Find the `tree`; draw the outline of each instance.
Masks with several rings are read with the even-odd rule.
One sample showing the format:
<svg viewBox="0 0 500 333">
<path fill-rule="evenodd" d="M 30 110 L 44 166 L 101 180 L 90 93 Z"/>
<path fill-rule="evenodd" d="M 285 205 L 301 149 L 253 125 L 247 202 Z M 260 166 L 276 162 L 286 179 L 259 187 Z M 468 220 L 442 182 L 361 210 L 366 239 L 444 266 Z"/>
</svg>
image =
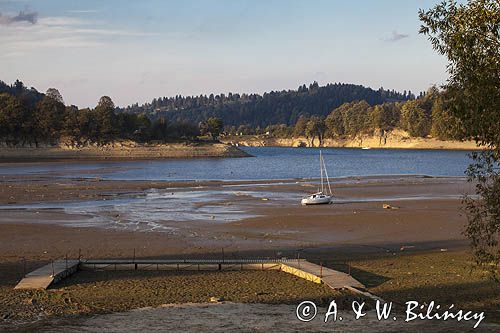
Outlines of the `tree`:
<svg viewBox="0 0 500 333">
<path fill-rule="evenodd" d="M 98 104 L 94 110 L 95 117 L 98 125 L 98 140 L 102 143 L 106 143 L 111 141 L 115 139 L 118 133 L 118 129 L 116 123 L 115 106 L 113 102 L 110 97 L 106 96 L 102 96 L 98 102 Z"/>
<path fill-rule="evenodd" d="M 162 117 L 156 121 L 152 124 L 150 136 L 152 139 L 161 141 L 166 142 L 169 136 L 169 127 L 168 120 Z"/>
<path fill-rule="evenodd" d="M 449 110 L 445 108 L 441 95 L 435 99 L 432 108 L 432 124 L 430 132 L 431 136 L 437 138 L 441 140 L 462 140 L 465 136 L 462 125 L 460 120 L 451 114 Z"/>
<path fill-rule="evenodd" d="M 61 134 L 63 136 L 70 141 L 72 145 L 80 145 L 82 142 L 82 137 L 83 135 L 81 129 L 81 125 L 79 121 L 79 109 L 75 106 L 66 107 Z"/>
<path fill-rule="evenodd" d="M 428 116 L 426 110 L 420 107 L 418 100 L 411 100 L 406 102 L 403 106 L 401 110 L 401 124 L 402 128 L 406 130 L 411 136 L 416 137 L 426 137 L 430 132 L 430 128 L 431 124 Z"/>
<path fill-rule="evenodd" d="M 312 116 L 309 120 L 306 125 L 305 131 L 306 137 L 310 139 L 311 145 L 312 147 L 314 142 L 315 137 L 318 137 L 319 142 L 319 146 L 323 146 L 323 141 L 326 128 L 323 118 L 322 118 L 318 116 Z"/>
<path fill-rule="evenodd" d="M 65 107 L 62 102 L 62 97 L 56 89 L 52 89 L 51 94 L 53 94 L 52 96 L 48 94 L 38 103 L 35 112 L 35 120 L 36 126 L 35 130 L 39 138 L 44 142 L 51 143 L 58 140 L 62 129 L 65 115 Z"/>
<path fill-rule="evenodd" d="M 223 123 L 221 119 L 219 118 L 214 117 L 210 117 L 205 121 L 201 123 L 200 124 L 200 131 L 202 135 L 209 134 L 214 141 L 218 139 L 219 136 L 223 129 Z"/>
<path fill-rule="evenodd" d="M 46 92 L 46 97 L 50 98 L 55 101 L 59 103 L 64 104 L 64 101 L 62 96 L 58 90 L 54 88 L 48 88 Z"/>
<path fill-rule="evenodd" d="M 29 107 L 21 102 L 18 98 L 8 94 L 0 94 L 0 137 L 4 140 L 7 145 L 16 145 L 20 143 L 24 144 L 28 142 L 31 143 L 33 139 L 33 129 L 34 123 L 31 111 Z"/>
<path fill-rule="evenodd" d="M 370 128 L 370 124 L 369 111 L 370 106 L 365 100 L 344 104 L 341 108 L 342 116 L 344 124 L 345 133 L 353 138 L 365 132 Z"/>
<path fill-rule="evenodd" d="M 473 162 L 467 170 L 468 180 L 476 183 L 476 193 L 478 198 L 467 196 L 464 199 L 468 220 L 465 234 L 470 240 L 477 264 L 490 270 L 494 278 L 498 281 L 498 267 L 500 260 L 500 140 L 500 52 L 500 2 L 496 0 L 470 0 L 465 4 L 458 5 L 453 1 L 440 3 L 428 11 L 420 10 L 419 15 L 422 25 L 419 32 L 427 35 L 435 50 L 447 57 L 449 78 L 445 86 L 444 103 L 454 116 L 460 119 L 466 135 L 473 137 L 479 145 L 489 148 L 481 153 L 472 154 Z"/>
<path fill-rule="evenodd" d="M 295 124 L 293 132 L 293 136 L 296 137 L 300 137 L 305 135 L 305 131 L 308 120 L 309 119 L 305 116 L 304 115 L 300 115 Z"/>
<path fill-rule="evenodd" d="M 396 127 L 399 121 L 400 117 L 400 111 L 394 103 L 385 103 L 383 104 L 374 106 L 371 113 L 371 119 L 372 125 L 376 128 L 380 129 L 383 133 L 391 130 Z"/>
<path fill-rule="evenodd" d="M 328 135 L 332 137 L 343 137 L 345 134 L 345 130 L 342 112 L 341 112 L 340 108 L 337 108 L 330 113 L 325 120 L 325 124 L 327 128 Z"/>
</svg>

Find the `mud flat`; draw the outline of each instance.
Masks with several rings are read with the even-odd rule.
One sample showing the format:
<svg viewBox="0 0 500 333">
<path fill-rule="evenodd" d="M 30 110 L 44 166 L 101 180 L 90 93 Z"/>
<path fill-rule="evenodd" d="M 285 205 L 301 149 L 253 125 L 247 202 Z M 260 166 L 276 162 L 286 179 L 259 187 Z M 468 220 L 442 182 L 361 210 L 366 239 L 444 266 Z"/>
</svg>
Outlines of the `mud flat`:
<svg viewBox="0 0 500 333">
<path fill-rule="evenodd" d="M 207 302 L 207 286 L 217 286 L 229 292 L 222 297 L 235 302 L 274 302 L 296 304 L 301 297 L 312 297 L 319 300 L 337 296 L 315 286 L 298 286 L 290 276 L 268 276 L 266 272 L 257 272 L 253 282 L 236 284 L 243 279 L 236 271 L 224 281 L 221 275 L 163 275 L 155 272 L 145 273 L 108 272 L 91 276 L 78 274 L 66 283 L 48 291 L 29 293 L 12 289 L 26 271 L 32 270 L 58 258 L 78 256 L 79 252 L 85 258 L 130 258 L 135 254 L 137 258 L 221 258 L 223 247 L 225 258 L 286 257 L 293 258 L 298 255 L 313 262 L 348 272 L 367 286 L 369 291 L 385 299 L 402 304 L 410 298 L 423 302 L 438 301 L 447 306 L 453 303 L 465 309 L 487 311 L 486 322 L 498 321 L 499 287 L 481 270 L 475 269 L 462 233 L 466 220 L 460 210 L 462 193 L 473 191 L 473 186 L 460 177 L 425 177 L 407 176 L 355 177 L 333 180 L 337 203 L 320 207 L 305 207 L 298 205 L 301 195 L 316 190 L 316 180 L 197 182 L 116 181 L 92 179 L 65 178 L 63 173 L 52 174 L 11 175 L 0 178 L 0 316 L 10 323 L 20 319 L 32 320 L 36 318 L 112 312 L 179 302 Z M 188 203 L 192 203 L 187 212 L 179 210 Z M 197 283 L 186 288 L 190 280 Z M 97 288 L 102 288 L 103 294 L 96 293 Z M 278 288 L 292 286 L 288 291 Z M 392 209 L 382 208 L 388 203 Z M 241 318 L 249 318 L 239 311 Z"/>
</svg>

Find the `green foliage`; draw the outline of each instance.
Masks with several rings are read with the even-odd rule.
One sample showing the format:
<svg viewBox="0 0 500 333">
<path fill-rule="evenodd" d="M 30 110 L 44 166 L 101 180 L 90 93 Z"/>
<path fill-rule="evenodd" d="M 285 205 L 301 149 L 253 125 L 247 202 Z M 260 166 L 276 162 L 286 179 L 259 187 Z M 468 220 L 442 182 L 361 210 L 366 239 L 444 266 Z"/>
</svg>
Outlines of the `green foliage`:
<svg viewBox="0 0 500 333">
<path fill-rule="evenodd" d="M 279 124 L 275 125 L 270 125 L 266 127 L 266 133 L 268 132 L 270 136 L 276 137 L 287 138 L 292 137 L 293 135 L 294 128 L 290 126 L 288 126 L 284 124 Z"/>
<path fill-rule="evenodd" d="M 215 117 L 211 117 L 205 121 L 201 122 L 199 126 L 202 135 L 206 135 L 207 134 L 211 136 L 212 140 L 217 140 L 223 129 L 223 123 L 221 119 Z"/>
<path fill-rule="evenodd" d="M 389 131 L 395 128 L 398 124 L 400 120 L 400 109 L 397 104 L 393 103 L 386 103 L 374 106 L 371 112 L 371 122 L 374 129 L 379 129 L 385 132 Z"/>
<path fill-rule="evenodd" d="M 345 134 L 353 138 L 357 136 L 365 133 L 369 131 L 370 127 L 370 120 L 369 113 L 370 105 L 365 101 L 356 101 L 358 102 L 347 103 L 342 105 L 339 110 L 342 115 L 343 123 Z"/>
<path fill-rule="evenodd" d="M 471 154 L 474 161 L 468 168 L 466 173 L 470 182 L 476 183 L 476 194 L 480 196 L 480 201 L 470 196 L 465 196 L 464 201 L 468 219 L 469 222 L 465 230 L 465 234 L 471 241 L 477 264 L 484 266 L 491 272 L 493 277 L 496 281 L 500 281 L 498 268 L 500 263 L 500 248 L 499 244 L 500 226 L 500 166 L 498 154 L 492 151 L 482 151 L 484 152 Z"/>
<path fill-rule="evenodd" d="M 430 132 L 431 124 L 427 114 L 426 110 L 420 107 L 418 101 L 414 100 L 415 101 L 409 101 L 404 104 L 401 109 L 401 127 L 407 131 L 411 136 L 418 137 L 426 137 Z"/>
<path fill-rule="evenodd" d="M 102 96 L 94 109 L 79 109 L 73 106 L 69 107 L 64 106 L 62 95 L 55 89 L 51 87 L 44 96 L 33 89 L 27 89 L 20 81 L 16 81 L 11 87 L 0 81 L 0 126 L 0 143 L 4 143 L 9 146 L 32 144 L 37 146 L 41 143 L 56 144 L 62 139 L 78 146 L 94 143 L 103 144 L 119 139 L 128 139 L 140 141 L 163 141 L 183 139 L 194 140 L 199 136 L 199 130 L 197 126 L 185 121 L 169 122 L 165 119 L 159 119 L 153 122 L 144 114 L 116 113 L 113 101 L 107 96 Z M 219 135 L 222 124 L 219 120 L 212 120 L 208 123 L 215 136 Z"/>
<path fill-rule="evenodd" d="M 231 126 L 247 125 L 254 129 L 258 127 L 264 128 L 269 125 L 278 124 L 292 125 L 296 123 L 300 116 L 310 116 L 315 115 L 325 117 L 334 109 L 347 102 L 362 100 L 373 106 L 384 102 L 401 101 L 414 98 L 411 93 L 402 94 L 393 90 L 389 91 L 383 89 L 375 90 L 358 85 L 338 83 L 320 86 L 315 82 L 308 86 L 304 85 L 295 90 L 271 91 L 262 95 L 254 94 L 230 94 L 190 96 L 161 97 L 155 99 L 151 102 L 140 106 L 136 104 L 128 107 L 122 111 L 134 113 L 147 113 L 150 118 L 155 119 L 165 117 L 172 121 L 187 120 L 194 123 L 200 123 L 212 117 L 221 118 L 226 125 Z"/>
<path fill-rule="evenodd" d="M 419 14 L 422 24 L 420 32 L 428 36 L 434 48 L 449 59 L 448 70 L 450 77 L 445 87 L 445 102 L 455 116 L 461 120 L 467 134 L 475 138 L 480 143 L 497 149 L 500 145 L 500 114 L 499 110 L 500 100 L 500 2 L 496 0 L 469 0 L 466 5 L 458 5 L 454 2 L 444 2 L 427 11 L 421 10 Z"/>
<path fill-rule="evenodd" d="M 22 104 L 20 100 L 8 94 L 0 94 L 0 138 L 9 145 L 16 145 L 20 143 L 28 143 L 28 139 L 30 138 L 33 126 L 33 119 L 30 114 L 29 109 Z"/>
<path fill-rule="evenodd" d="M 342 106 L 334 110 L 326 117 L 325 122 L 326 128 L 327 126 L 328 135 L 332 137 L 342 137 L 345 135 L 346 131 L 344 125 L 343 115 L 341 109 L 342 111 Z"/>
<path fill-rule="evenodd" d="M 490 270 L 498 282 L 498 264 L 500 260 L 500 247 L 498 242 L 500 235 L 500 116 L 499 108 L 500 102 L 500 2 L 496 0 L 470 0 L 465 4 L 458 5 L 454 2 L 444 2 L 427 11 L 421 10 L 419 14 L 422 24 L 420 32 L 428 36 L 435 50 L 447 57 L 449 77 L 443 97 L 444 104 L 449 108 L 451 114 L 460 120 L 460 124 L 466 135 L 474 138 L 478 143 L 490 149 L 480 154 L 473 154 L 474 163 L 467 169 L 468 180 L 475 183 L 477 198 L 465 197 L 465 201 L 468 223 L 465 234 L 470 240 L 478 264 Z"/>
<path fill-rule="evenodd" d="M 442 97 L 438 97 L 435 101 L 432 108 L 432 126 L 430 132 L 431 136 L 435 137 L 441 140 L 460 140 L 466 137 L 461 121 L 450 113 L 450 110 L 445 108 L 442 99 Z"/>
<path fill-rule="evenodd" d="M 305 136 L 306 127 L 309 120 L 308 117 L 304 116 L 305 115 L 300 115 L 295 124 L 293 131 L 293 136 L 298 137 Z"/>
<path fill-rule="evenodd" d="M 62 98 L 58 91 L 54 89 L 47 91 L 52 95 L 47 95 L 39 102 L 35 111 L 35 118 L 37 134 L 37 139 L 44 142 L 52 143 L 58 139 L 63 125 L 65 113 L 65 105 L 61 102 Z"/>
<path fill-rule="evenodd" d="M 318 116 L 312 116 L 307 123 L 305 129 L 305 135 L 311 142 L 311 147 L 315 141 L 313 140 L 317 137 L 319 141 L 319 146 L 323 146 L 323 140 L 325 135 L 326 129 L 325 123 L 323 118 Z"/>
</svg>

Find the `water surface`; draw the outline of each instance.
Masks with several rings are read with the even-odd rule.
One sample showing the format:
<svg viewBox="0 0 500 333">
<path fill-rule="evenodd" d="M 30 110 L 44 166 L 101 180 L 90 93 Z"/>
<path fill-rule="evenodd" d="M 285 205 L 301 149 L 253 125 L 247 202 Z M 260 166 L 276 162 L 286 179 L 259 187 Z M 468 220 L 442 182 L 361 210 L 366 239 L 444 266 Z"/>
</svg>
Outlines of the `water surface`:
<svg viewBox="0 0 500 333">
<path fill-rule="evenodd" d="M 79 161 L 66 163 L 60 162 L 29 163 L 19 164 L 0 164 L 0 175 L 35 174 L 71 177 L 97 177 L 113 180 L 256 180 L 297 179 L 319 177 L 319 149 L 313 148 L 253 147 L 244 147 L 242 149 L 254 156 L 247 158 L 202 158 L 161 160 L 97 162 Z M 437 150 L 416 150 L 400 149 L 396 150 L 378 149 L 322 148 L 329 176 L 337 177 L 381 175 L 412 175 L 449 176 L 464 176 L 464 171 L 470 162 L 467 151 Z"/>
</svg>

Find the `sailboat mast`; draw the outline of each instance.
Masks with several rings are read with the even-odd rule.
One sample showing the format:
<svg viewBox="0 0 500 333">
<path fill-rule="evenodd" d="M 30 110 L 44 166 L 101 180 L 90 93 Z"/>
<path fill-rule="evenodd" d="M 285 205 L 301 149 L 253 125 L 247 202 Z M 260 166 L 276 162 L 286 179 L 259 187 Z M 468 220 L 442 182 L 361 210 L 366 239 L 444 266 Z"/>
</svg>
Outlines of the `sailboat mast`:
<svg viewBox="0 0 500 333">
<path fill-rule="evenodd" d="M 322 153 L 320 149 L 320 167 L 321 183 L 321 192 L 325 191 L 324 190 L 323 179 L 323 162 Z"/>
<path fill-rule="evenodd" d="M 333 195 L 330 184 L 328 175 L 325 162 L 324 163 L 324 158 L 323 160 L 323 165 L 324 171 L 326 178 L 327 183 L 329 192 L 328 194 L 331 195 Z"/>
</svg>

